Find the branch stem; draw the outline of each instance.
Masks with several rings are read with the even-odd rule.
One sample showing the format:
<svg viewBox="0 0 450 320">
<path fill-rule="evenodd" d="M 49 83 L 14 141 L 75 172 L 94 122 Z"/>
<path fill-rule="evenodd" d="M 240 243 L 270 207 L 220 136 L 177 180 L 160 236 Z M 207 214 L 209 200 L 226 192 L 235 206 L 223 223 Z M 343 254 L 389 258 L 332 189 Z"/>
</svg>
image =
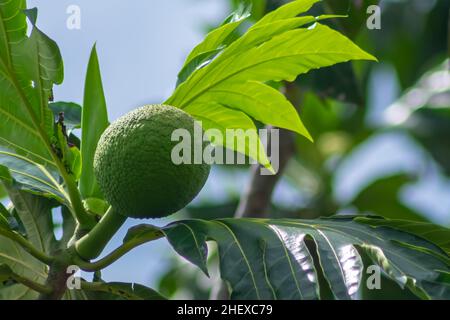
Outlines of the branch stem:
<svg viewBox="0 0 450 320">
<path fill-rule="evenodd" d="M 135 248 L 145 243 L 153 241 L 163 237 L 162 232 L 160 235 L 149 238 L 142 238 L 134 240 L 129 241 L 124 243 L 109 254 L 103 258 L 97 261 L 93 262 L 87 262 L 81 259 L 74 258 L 74 263 L 79 266 L 83 270 L 89 272 L 94 272 L 103 269 L 107 267 Z"/>
<path fill-rule="evenodd" d="M 94 259 L 99 256 L 107 244 L 113 236 L 123 224 L 128 217 L 118 214 L 111 206 L 100 221 L 90 232 L 80 239 L 75 243 L 75 249 L 80 257 L 88 261 Z"/>
</svg>

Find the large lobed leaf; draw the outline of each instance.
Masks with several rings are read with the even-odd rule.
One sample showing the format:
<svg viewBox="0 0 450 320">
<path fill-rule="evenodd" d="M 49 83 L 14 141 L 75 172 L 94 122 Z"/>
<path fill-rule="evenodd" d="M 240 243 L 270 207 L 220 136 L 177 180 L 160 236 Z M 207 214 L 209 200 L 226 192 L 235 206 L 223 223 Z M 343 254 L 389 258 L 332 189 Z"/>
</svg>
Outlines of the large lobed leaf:
<svg viewBox="0 0 450 320">
<path fill-rule="evenodd" d="M 331 290 L 337 299 L 352 299 L 357 297 L 358 289 L 362 286 L 361 277 L 365 271 L 359 251 L 366 253 L 374 263 L 380 266 L 387 276 L 396 282 L 403 288 L 407 288 L 423 298 L 450 298 L 450 289 L 448 278 L 450 267 L 448 255 L 439 247 L 415 235 L 392 228 L 387 219 L 384 226 L 374 227 L 355 221 L 353 217 L 311 220 L 296 220 L 286 219 L 274 220 L 252 219 L 221 219 L 209 221 L 197 220 L 178 221 L 167 226 L 164 231 L 171 244 L 177 252 L 207 273 L 206 263 L 208 254 L 206 241 L 212 240 L 218 243 L 221 277 L 230 285 L 232 299 L 315 299 L 320 298 L 318 275 L 315 265 L 320 264 L 320 272 L 327 280 Z M 314 246 L 308 245 L 306 239 L 312 239 Z M 318 261 L 315 261 L 315 255 L 310 248 L 316 251 Z"/>
<path fill-rule="evenodd" d="M 327 27 L 317 23 L 308 28 L 299 28 L 330 16 L 314 17 L 310 16 L 296 17 L 311 8 L 319 0 L 297 0 L 283 6 L 264 17 L 239 38 L 230 40 L 229 36 L 240 24 L 242 19 L 226 23 L 210 33 L 190 54 L 179 78 L 180 84 L 166 103 L 184 109 L 200 120 L 207 121 L 206 130 L 213 125 L 221 131 L 236 127 L 232 119 L 238 117 L 247 122 L 252 119 L 278 127 L 288 129 L 298 133 L 311 140 L 312 138 L 303 124 L 294 106 L 278 91 L 267 85 L 267 81 L 293 81 L 299 75 L 312 70 L 352 60 L 376 60 L 373 56 L 365 52 L 341 34 Z M 269 168 L 265 152 L 255 152 L 253 147 L 237 150 L 237 147 L 227 142 L 225 146 L 244 153 Z M 220 114 L 209 111 L 220 107 L 231 112 L 220 111 Z M 186 77 L 186 66 L 190 66 L 190 75 Z"/>
<path fill-rule="evenodd" d="M 74 147 L 69 148 L 65 138 L 58 137 L 55 133 L 55 118 L 48 101 L 52 99 L 52 89 L 54 84 L 60 84 L 63 79 L 63 63 L 57 44 L 36 27 L 37 9 L 26 10 L 25 1 L 20 0 L 16 1 L 0 0 L 0 155 L 0 164 L 9 168 L 12 176 L 23 189 L 52 198 L 64 203 L 67 199 L 66 193 L 59 181 L 58 169 L 62 170 L 62 162 L 68 171 L 73 170 L 75 175 L 78 150 Z M 27 36 L 27 18 L 29 19 L 32 29 L 30 36 Z M 56 111 L 60 106 L 54 105 Z M 62 134 L 59 128 L 57 133 Z"/>
<path fill-rule="evenodd" d="M 0 127 L 0 144 L 15 150 L 19 154 L 25 155 L 34 161 L 46 166 L 55 166 L 49 148 L 49 137 L 53 136 L 53 115 L 48 106 L 48 102 L 53 84 L 58 84 L 62 82 L 63 74 L 62 60 L 57 45 L 35 26 L 37 10 L 29 10 L 25 11 L 34 27 L 29 38 L 26 34 L 26 15 L 22 12 L 25 8 L 25 1 L 16 1 L 0 0 L 0 113 L 2 117 L 2 123 Z"/>
</svg>

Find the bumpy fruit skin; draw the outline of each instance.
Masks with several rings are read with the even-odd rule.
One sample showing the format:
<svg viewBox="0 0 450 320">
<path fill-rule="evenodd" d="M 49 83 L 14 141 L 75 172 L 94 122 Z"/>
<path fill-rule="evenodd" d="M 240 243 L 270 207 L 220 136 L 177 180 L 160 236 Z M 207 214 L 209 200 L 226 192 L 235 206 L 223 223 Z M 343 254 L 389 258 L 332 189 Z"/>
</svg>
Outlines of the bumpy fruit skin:
<svg viewBox="0 0 450 320">
<path fill-rule="evenodd" d="M 189 131 L 193 140 L 194 134 L 194 119 L 182 110 L 167 105 L 148 105 L 132 111 L 120 118 L 109 126 L 100 138 L 94 158 L 94 172 L 99 185 L 105 197 L 117 212 L 128 217 L 141 218 L 155 218 L 167 216 L 185 207 L 199 192 L 206 182 L 210 169 L 210 164 L 183 164 L 175 165 L 171 159 L 172 148 L 180 142 L 171 141 L 172 132 L 176 129 L 183 128 Z"/>
</svg>

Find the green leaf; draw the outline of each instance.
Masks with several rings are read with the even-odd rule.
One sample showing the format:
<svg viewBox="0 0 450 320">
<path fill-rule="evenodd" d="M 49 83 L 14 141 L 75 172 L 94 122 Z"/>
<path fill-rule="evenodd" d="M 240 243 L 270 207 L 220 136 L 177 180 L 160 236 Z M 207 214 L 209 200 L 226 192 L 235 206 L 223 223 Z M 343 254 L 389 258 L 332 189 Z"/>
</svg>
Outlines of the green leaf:
<svg viewBox="0 0 450 320">
<path fill-rule="evenodd" d="M 45 132 L 50 136 L 52 135 L 53 125 L 53 115 L 51 111 L 48 107 L 48 102 L 52 94 L 52 90 L 53 84 L 61 84 L 64 78 L 63 63 L 59 49 L 56 43 L 37 28 L 36 24 L 37 14 L 37 8 L 27 10 L 23 10 L 29 19 L 33 28 L 30 36 L 21 48 L 21 52 L 17 58 L 26 68 L 21 69 L 17 66 L 18 72 L 24 72 L 29 80 L 31 79 L 38 94 L 37 99 L 32 100 L 32 104 L 39 106 L 41 125 L 45 127 Z"/>
<path fill-rule="evenodd" d="M 10 279 L 11 275 L 13 275 L 13 272 L 9 266 L 5 264 L 0 264 L 0 284 Z"/>
<path fill-rule="evenodd" d="M 5 237 L 0 236 L 0 265 L 5 264 L 17 274 L 28 278 L 39 283 L 43 283 L 47 277 L 47 266 L 34 258 L 24 250 L 15 242 Z M 12 284 L 12 285 L 0 283 L 0 300 L 34 299 L 38 297 L 38 293 L 21 284 Z"/>
<path fill-rule="evenodd" d="M 247 81 L 240 83 L 221 84 L 216 86 L 203 95 L 202 98 L 197 100 L 196 104 L 206 105 L 210 101 L 220 101 L 221 104 L 231 109 L 239 110 L 245 113 L 254 119 L 264 123 L 269 123 L 273 125 L 281 127 L 283 125 L 292 128 L 295 132 L 305 135 L 308 139 L 313 140 L 301 121 L 299 116 L 294 106 L 277 90 L 265 84 L 255 81 Z M 184 110 L 188 111 L 191 109 L 187 108 Z M 275 109 L 277 112 L 273 112 Z"/>
<path fill-rule="evenodd" d="M 319 297 L 319 287 L 313 256 L 306 240 L 310 238 L 314 241 L 318 259 L 323 273 L 335 297 L 339 299 L 355 298 L 361 284 L 361 278 L 364 268 L 358 249 L 368 253 L 374 263 L 379 264 L 388 276 L 404 288 L 408 288 L 418 295 L 434 298 L 441 297 L 447 284 L 441 280 L 443 272 L 449 272 L 450 266 L 443 250 L 434 244 L 412 234 L 385 227 L 376 228 L 357 222 L 351 217 L 310 220 L 298 220 L 284 219 L 274 220 L 252 219 L 221 219 L 209 221 L 193 220 L 174 222 L 163 229 L 170 243 L 178 253 L 206 272 L 207 246 L 205 241 L 210 240 L 217 242 L 219 250 L 221 277 L 231 286 L 231 299 L 315 299 Z"/>
<path fill-rule="evenodd" d="M 245 8 L 242 8 L 228 17 L 218 28 L 210 32 L 201 43 L 194 48 L 187 58 L 183 67 L 178 75 L 177 86 L 184 82 L 194 71 L 206 65 L 210 62 L 231 43 L 235 40 L 234 32 L 242 23 L 246 19 L 250 16 L 249 7 Z"/>
<path fill-rule="evenodd" d="M 0 126 L 0 144 L 14 150 L 18 154 L 26 156 L 36 162 L 45 166 L 55 166 L 51 154 L 49 138 L 53 133 L 53 116 L 47 105 L 53 83 L 60 83 L 62 79 L 62 62 L 59 51 L 55 43 L 47 37 L 34 25 L 29 39 L 26 35 L 26 17 L 22 12 L 25 7 L 25 1 L 16 1 L 0 0 L 0 112 L 4 125 Z M 29 11 L 29 15 L 37 14 Z"/>
<path fill-rule="evenodd" d="M 223 47 L 220 48 L 204 52 L 199 53 L 188 62 L 187 64 L 183 66 L 177 77 L 177 81 L 176 85 L 178 86 L 182 83 L 196 70 L 209 64 L 219 53 L 223 51 Z"/>
<path fill-rule="evenodd" d="M 82 171 L 82 164 L 81 153 L 79 149 L 75 146 L 70 146 L 68 156 L 68 160 L 67 160 L 70 165 L 69 171 L 74 177 L 75 181 L 78 181 L 81 175 Z"/>
<path fill-rule="evenodd" d="M 23 225 L 28 239 L 38 250 L 49 253 L 53 249 L 56 247 L 56 240 L 53 231 L 53 225 L 51 211 L 53 206 L 50 200 L 20 190 L 13 183 L 5 183 L 6 188 L 10 199 L 14 205 L 14 209 Z"/>
<path fill-rule="evenodd" d="M 62 112 L 64 113 L 64 123 L 66 127 L 67 132 L 68 136 L 73 130 L 81 127 L 81 116 L 82 110 L 81 106 L 75 103 L 69 102 L 64 102 L 56 102 L 48 104 L 51 110 L 52 110 L 55 118 Z"/>
<path fill-rule="evenodd" d="M 93 169 L 93 160 L 98 141 L 102 133 L 109 125 L 106 105 L 97 53 L 95 44 L 94 46 L 89 61 L 86 77 L 83 106 L 82 111 L 82 136 L 81 140 L 82 170 L 79 187 L 83 198 L 91 198 L 89 197 L 103 198 L 94 176 Z"/>
<path fill-rule="evenodd" d="M 91 299 L 100 300 L 165 300 L 166 298 L 156 291 L 145 286 L 139 284 L 133 283 L 127 283 L 113 282 L 107 283 L 99 282 L 89 283 L 85 282 L 83 285 L 84 289 L 83 290 L 86 295 Z"/>
<path fill-rule="evenodd" d="M 258 135 L 257 129 L 253 121 L 244 113 L 240 111 L 227 108 L 221 104 L 213 102 L 211 103 L 206 102 L 204 103 L 198 103 L 188 106 L 185 110 L 202 122 L 202 126 L 211 142 L 216 146 L 223 146 L 231 150 L 234 150 L 248 156 L 262 164 L 270 170 L 271 166 L 264 151 L 264 147 L 261 142 Z M 235 141 L 245 139 L 247 133 L 247 137 L 256 137 L 257 144 L 245 143 L 238 143 Z M 240 129 L 243 131 L 233 131 L 236 135 L 227 139 L 227 129 Z M 217 134 L 211 130 L 218 130 Z"/>
<path fill-rule="evenodd" d="M 240 111 L 254 119 L 274 126 L 291 130 L 300 134 L 311 140 L 311 137 L 300 119 L 294 107 L 275 89 L 268 87 L 265 83 L 269 81 L 292 81 L 299 75 L 312 70 L 352 60 L 377 60 L 372 56 L 366 53 L 341 34 L 325 26 L 318 24 L 308 28 L 298 28 L 309 23 L 334 16 L 311 17 L 313 16 L 295 17 L 306 11 L 317 1 L 313 0 L 304 1 L 298 0 L 290 3 L 265 16 L 246 32 L 243 36 L 232 42 L 219 53 L 213 51 L 219 49 L 214 41 L 204 50 L 199 50 L 195 56 L 207 52 L 208 64 L 197 68 L 175 91 L 166 103 L 189 111 L 196 110 L 192 115 L 203 121 L 207 119 L 211 123 L 221 123 L 221 118 L 212 119 L 207 106 L 219 104 L 226 108 Z M 256 159 L 260 162 L 268 159 L 264 156 Z M 208 105 L 203 108 L 198 105 Z M 202 114 L 199 110 L 204 110 Z"/>
<path fill-rule="evenodd" d="M 83 199 L 83 204 L 86 210 L 94 214 L 99 216 L 103 216 L 106 212 L 109 207 L 109 205 L 105 200 L 96 198 L 88 198 L 84 200 Z"/>
<path fill-rule="evenodd" d="M 13 178 L 20 188 L 22 189 L 36 194 L 55 199 L 62 203 L 69 203 L 69 197 L 62 183 L 60 183 L 59 175 L 54 167 L 46 167 L 5 147 L 0 146 L 0 179 L 9 179 Z"/>
<path fill-rule="evenodd" d="M 0 179 L 6 187 L 10 199 L 14 205 L 13 209 L 24 228 L 28 241 L 37 249 L 43 252 L 50 252 L 57 247 L 57 242 L 54 236 L 51 214 L 52 205 L 50 200 L 32 194 L 21 190 L 11 176 L 5 173 L 6 167 L 0 167 Z M 0 264 L 7 264 L 17 274 L 25 277 L 39 283 L 44 283 L 47 276 L 47 267 L 23 250 L 21 246 L 6 237 L 0 236 Z M 37 293 L 26 287 L 20 284 L 15 284 L 11 285 L 0 285 L 0 299 L 33 299 L 37 297 Z"/>
<path fill-rule="evenodd" d="M 408 221 L 396 219 L 377 219 L 366 217 L 355 217 L 355 220 L 361 223 L 365 223 L 374 227 L 383 227 L 383 226 L 411 233 L 419 236 L 437 245 L 445 251 L 450 256 L 450 229 L 448 228 L 430 223 L 418 221 Z"/>
<path fill-rule="evenodd" d="M 254 26 L 259 26 L 265 24 L 277 21 L 294 17 L 309 10 L 313 5 L 321 0 L 295 0 L 269 13 L 259 20 Z"/>
</svg>

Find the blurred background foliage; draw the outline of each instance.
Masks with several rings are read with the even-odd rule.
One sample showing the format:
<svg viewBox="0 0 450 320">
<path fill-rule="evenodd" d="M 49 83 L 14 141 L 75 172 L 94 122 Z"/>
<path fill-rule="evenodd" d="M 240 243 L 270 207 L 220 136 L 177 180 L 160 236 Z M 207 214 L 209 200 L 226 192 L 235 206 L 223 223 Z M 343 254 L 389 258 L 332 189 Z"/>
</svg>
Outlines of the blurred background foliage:
<svg viewBox="0 0 450 320">
<path fill-rule="evenodd" d="M 326 13 L 345 14 L 348 18 L 336 19 L 326 23 L 339 30 L 377 58 L 379 63 L 356 62 L 342 64 L 312 72 L 297 79 L 293 85 L 289 85 L 291 100 L 297 107 L 304 122 L 314 137 L 315 143 L 311 144 L 302 137 L 296 137 L 296 150 L 273 194 L 270 211 L 270 217 L 314 218 L 339 214 L 374 214 L 390 218 L 429 221 L 450 227 L 450 129 L 449 22 L 450 0 L 325 0 L 314 8 L 313 15 Z M 177 217 L 193 217 L 207 219 L 234 215 L 249 174 L 248 168 L 223 166 L 216 169 L 224 176 L 231 177 L 233 184 L 220 186 L 222 197 L 201 197 Z M 160 279 L 158 289 L 169 297 L 204 299 L 209 298 L 216 276 L 209 280 L 192 266 L 174 256 L 170 269 Z M 381 291 L 374 290 L 361 292 L 361 298 L 405 299 L 414 297 L 386 280 Z M 252 0 L 254 20 L 286 2 L 282 0 Z M 381 30 L 369 30 L 366 26 L 368 5 L 378 4 L 381 8 Z M 230 0 L 230 10 L 236 10 L 244 1 Z M 210 259 L 214 265 L 214 253 Z"/>
</svg>

